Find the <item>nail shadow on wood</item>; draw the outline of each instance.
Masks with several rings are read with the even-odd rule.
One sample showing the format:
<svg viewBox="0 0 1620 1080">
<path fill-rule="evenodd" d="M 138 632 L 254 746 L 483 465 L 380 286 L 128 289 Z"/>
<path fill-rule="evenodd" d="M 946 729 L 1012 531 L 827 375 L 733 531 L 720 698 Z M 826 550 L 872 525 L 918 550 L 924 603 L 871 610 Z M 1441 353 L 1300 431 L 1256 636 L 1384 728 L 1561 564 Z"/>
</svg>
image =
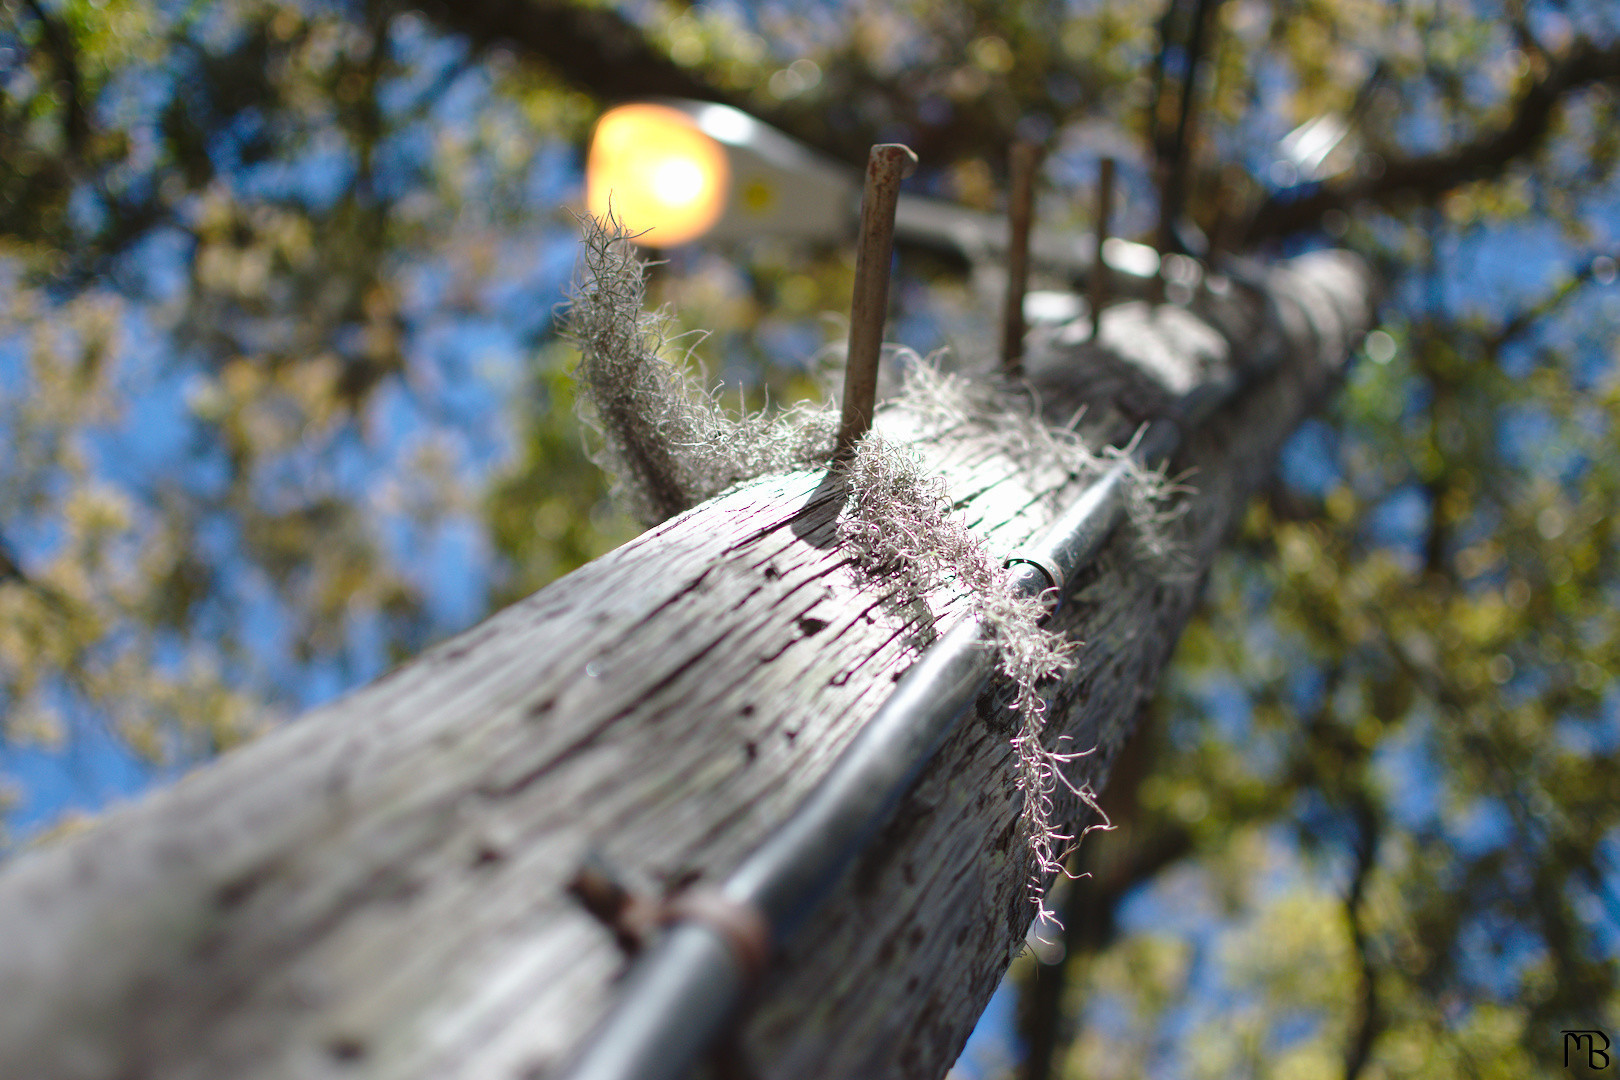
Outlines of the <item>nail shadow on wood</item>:
<svg viewBox="0 0 1620 1080">
<path fill-rule="evenodd" d="M 846 474 L 840 467 L 835 465 L 828 468 L 821 481 L 792 520 L 791 527 L 794 536 L 818 550 L 828 550 L 838 543 L 836 522 L 850 495 Z"/>
</svg>

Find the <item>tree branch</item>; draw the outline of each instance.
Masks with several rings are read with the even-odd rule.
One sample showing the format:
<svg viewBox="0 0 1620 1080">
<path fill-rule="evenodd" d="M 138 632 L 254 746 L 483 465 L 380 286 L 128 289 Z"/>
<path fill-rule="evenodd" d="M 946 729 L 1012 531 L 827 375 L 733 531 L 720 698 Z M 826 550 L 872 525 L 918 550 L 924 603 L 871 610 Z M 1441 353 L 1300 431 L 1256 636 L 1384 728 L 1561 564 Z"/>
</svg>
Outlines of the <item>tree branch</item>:
<svg viewBox="0 0 1620 1080">
<path fill-rule="evenodd" d="M 739 107 L 831 158 L 860 166 L 873 142 L 900 137 L 925 161 L 942 164 L 1006 145 L 1020 117 L 1044 116 L 1059 124 L 1074 108 L 1054 100 L 1047 87 L 1047 71 L 1038 78 L 1019 69 L 972 100 L 956 101 L 942 118 L 929 115 L 958 60 L 952 58 L 937 66 L 909 68 L 891 77 L 874 74 L 856 49 L 821 58 L 828 79 L 818 94 L 775 104 L 714 85 L 698 69 L 683 68 L 650 41 L 635 23 L 610 10 L 581 8 L 562 0 L 407 0 L 448 32 L 467 34 L 475 45 L 503 44 L 544 65 L 567 82 L 605 101 L 665 96 L 720 102 Z M 1038 27 L 1006 22 L 999 24 L 979 23 L 960 33 L 965 41 L 980 29 L 1002 33 L 1020 53 L 1047 31 Z M 1064 65 L 1063 72 L 1085 87 L 1082 99 L 1099 91 L 1093 72 Z M 850 105 L 857 102 L 882 102 L 883 109 L 871 114 Z"/>
<path fill-rule="evenodd" d="M 1620 83 L 1620 41 L 1605 48 L 1584 40 L 1572 47 L 1549 71 L 1546 76 L 1523 93 L 1514 106 L 1511 119 L 1504 127 L 1482 132 L 1466 143 L 1437 153 L 1385 160 L 1382 172 L 1329 183 L 1301 198 L 1269 197 L 1257 213 L 1246 241 L 1251 245 L 1313 227 L 1329 209 L 1347 210 L 1367 201 L 1386 207 L 1417 199 L 1431 199 L 1468 182 L 1500 176 L 1510 165 L 1537 152 L 1546 140 L 1556 109 L 1568 94 L 1596 83 Z"/>
<path fill-rule="evenodd" d="M 737 104 L 738 100 L 684 68 L 648 42 L 639 28 L 612 9 L 588 8 L 554 0 L 420 0 L 415 6 L 447 29 L 467 35 L 476 47 L 505 44 L 547 64 L 561 78 L 607 100 L 649 97 L 677 97 Z"/>
<path fill-rule="evenodd" d="M 1619 252 L 1614 256 L 1598 256 L 1585 259 L 1571 271 L 1569 276 L 1555 286 L 1548 295 L 1514 315 L 1486 340 L 1487 355 L 1494 355 L 1504 347 L 1531 330 L 1536 323 L 1558 312 L 1570 298 L 1597 278 L 1606 258 L 1608 271 L 1612 275 Z"/>
<path fill-rule="evenodd" d="M 44 9 L 39 0 L 23 0 L 24 5 L 32 16 L 40 23 L 43 45 L 50 55 L 60 81 L 65 88 L 65 109 L 63 128 L 68 147 L 75 159 L 81 157 L 89 135 L 89 120 L 84 104 L 83 84 L 74 44 L 68 31 Z"/>
<path fill-rule="evenodd" d="M 1198 71 L 1203 61 L 1211 13 L 1219 4 L 1219 0 L 1196 0 L 1185 50 L 1185 58 L 1176 122 L 1166 142 L 1155 139 L 1159 167 L 1163 176 L 1158 243 L 1161 253 L 1173 250 L 1177 245 L 1176 224 L 1181 215 L 1185 199 L 1186 177 L 1189 170 L 1188 152 L 1189 132 L 1196 105 Z"/>
<path fill-rule="evenodd" d="M 0 584 L 9 581 L 15 581 L 27 584 L 31 584 L 28 577 L 23 571 L 13 555 L 9 546 L 3 537 L 0 537 Z"/>
<path fill-rule="evenodd" d="M 1364 921 L 1365 887 L 1375 865 L 1380 826 L 1376 810 L 1368 799 L 1357 796 L 1353 810 L 1358 832 L 1354 846 L 1355 868 L 1344 903 L 1345 914 L 1350 927 L 1359 970 L 1359 1013 L 1345 1050 L 1345 1080 L 1358 1080 L 1369 1060 L 1373 1044 L 1383 1025 L 1368 933 Z"/>
</svg>

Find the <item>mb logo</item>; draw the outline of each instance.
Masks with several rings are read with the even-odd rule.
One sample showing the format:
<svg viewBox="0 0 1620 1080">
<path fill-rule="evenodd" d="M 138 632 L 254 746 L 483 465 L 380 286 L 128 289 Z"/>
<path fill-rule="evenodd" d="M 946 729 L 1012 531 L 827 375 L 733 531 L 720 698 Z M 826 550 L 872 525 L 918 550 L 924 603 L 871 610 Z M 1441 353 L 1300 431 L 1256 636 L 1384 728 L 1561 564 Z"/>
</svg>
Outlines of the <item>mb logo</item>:
<svg viewBox="0 0 1620 1080">
<path fill-rule="evenodd" d="M 1610 1063 L 1609 1049 L 1611 1044 L 1607 1035 L 1600 1030 L 1578 1030 L 1564 1029 L 1562 1033 L 1564 1037 L 1564 1066 L 1569 1069 L 1572 1046 L 1577 1055 L 1586 1054 L 1588 1067 L 1595 1070 L 1607 1068 Z"/>
</svg>

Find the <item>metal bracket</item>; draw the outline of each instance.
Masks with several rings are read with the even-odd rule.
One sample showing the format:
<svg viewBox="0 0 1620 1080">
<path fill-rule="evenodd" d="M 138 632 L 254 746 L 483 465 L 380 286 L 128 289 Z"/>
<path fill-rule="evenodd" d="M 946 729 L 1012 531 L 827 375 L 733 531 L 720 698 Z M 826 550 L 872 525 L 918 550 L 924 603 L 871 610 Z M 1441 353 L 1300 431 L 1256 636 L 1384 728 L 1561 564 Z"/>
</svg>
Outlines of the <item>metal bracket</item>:
<svg viewBox="0 0 1620 1080">
<path fill-rule="evenodd" d="M 771 954 L 771 933 L 764 915 L 753 905 L 734 901 L 713 888 L 684 888 L 658 901 L 636 893 L 618 880 L 600 856 L 588 856 L 566 888 L 594 918 L 613 932 L 617 944 L 628 958 L 641 953 L 658 930 L 683 922 L 701 925 L 715 933 L 728 947 L 746 981 L 752 984 L 763 975 Z"/>
<path fill-rule="evenodd" d="M 591 853 L 586 858 L 566 888 L 589 913 L 613 932 L 617 945 L 629 960 L 645 950 L 658 930 L 680 923 L 698 924 L 714 932 L 726 945 L 747 985 L 757 983 L 766 970 L 771 952 L 771 933 L 767 920 L 757 907 L 730 899 L 715 889 L 687 887 L 656 901 L 633 891 L 616 878 L 600 854 Z M 744 1054 L 738 1027 L 731 1026 L 718 1033 L 709 1051 L 709 1061 L 715 1080 L 757 1080 Z"/>
</svg>

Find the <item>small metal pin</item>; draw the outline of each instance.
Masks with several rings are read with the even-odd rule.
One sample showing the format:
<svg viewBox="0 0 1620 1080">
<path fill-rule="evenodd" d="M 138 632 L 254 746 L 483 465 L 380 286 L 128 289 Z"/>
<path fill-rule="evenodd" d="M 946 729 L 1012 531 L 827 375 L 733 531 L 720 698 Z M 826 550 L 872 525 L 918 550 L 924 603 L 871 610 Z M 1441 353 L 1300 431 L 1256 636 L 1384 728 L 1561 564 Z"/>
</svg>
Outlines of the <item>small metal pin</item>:
<svg viewBox="0 0 1620 1080">
<path fill-rule="evenodd" d="M 1175 168 L 1167 163 L 1161 163 L 1156 170 L 1160 197 L 1159 218 L 1155 233 L 1154 247 L 1159 257 L 1158 267 L 1149 284 L 1149 303 L 1162 304 L 1165 300 L 1165 257 L 1174 250 L 1174 223 L 1171 188 L 1175 181 Z"/>
<path fill-rule="evenodd" d="M 912 173 L 917 165 L 916 154 L 901 144 L 878 144 L 871 149 L 863 192 L 841 422 L 835 450 L 835 460 L 846 460 L 853 456 L 855 444 L 870 430 L 875 405 L 879 360 L 886 315 L 896 207 L 901 181 Z"/>
<path fill-rule="evenodd" d="M 1096 337 L 1100 330 L 1101 313 L 1108 302 L 1111 288 L 1110 271 L 1104 256 L 1104 249 L 1109 236 L 1114 197 L 1115 161 L 1111 156 L 1100 160 L 1096 194 L 1097 198 L 1094 228 L 1095 248 L 1088 287 L 1092 337 Z"/>
<path fill-rule="evenodd" d="M 1034 182 L 1042 150 L 1036 143 L 1019 140 L 1011 147 L 1009 165 L 1009 239 L 1007 259 L 1007 289 L 1003 314 L 1002 362 L 1004 371 L 1011 378 L 1020 374 L 1026 328 L 1023 311 L 1024 298 L 1027 287 L 1029 242 L 1032 223 Z"/>
</svg>

